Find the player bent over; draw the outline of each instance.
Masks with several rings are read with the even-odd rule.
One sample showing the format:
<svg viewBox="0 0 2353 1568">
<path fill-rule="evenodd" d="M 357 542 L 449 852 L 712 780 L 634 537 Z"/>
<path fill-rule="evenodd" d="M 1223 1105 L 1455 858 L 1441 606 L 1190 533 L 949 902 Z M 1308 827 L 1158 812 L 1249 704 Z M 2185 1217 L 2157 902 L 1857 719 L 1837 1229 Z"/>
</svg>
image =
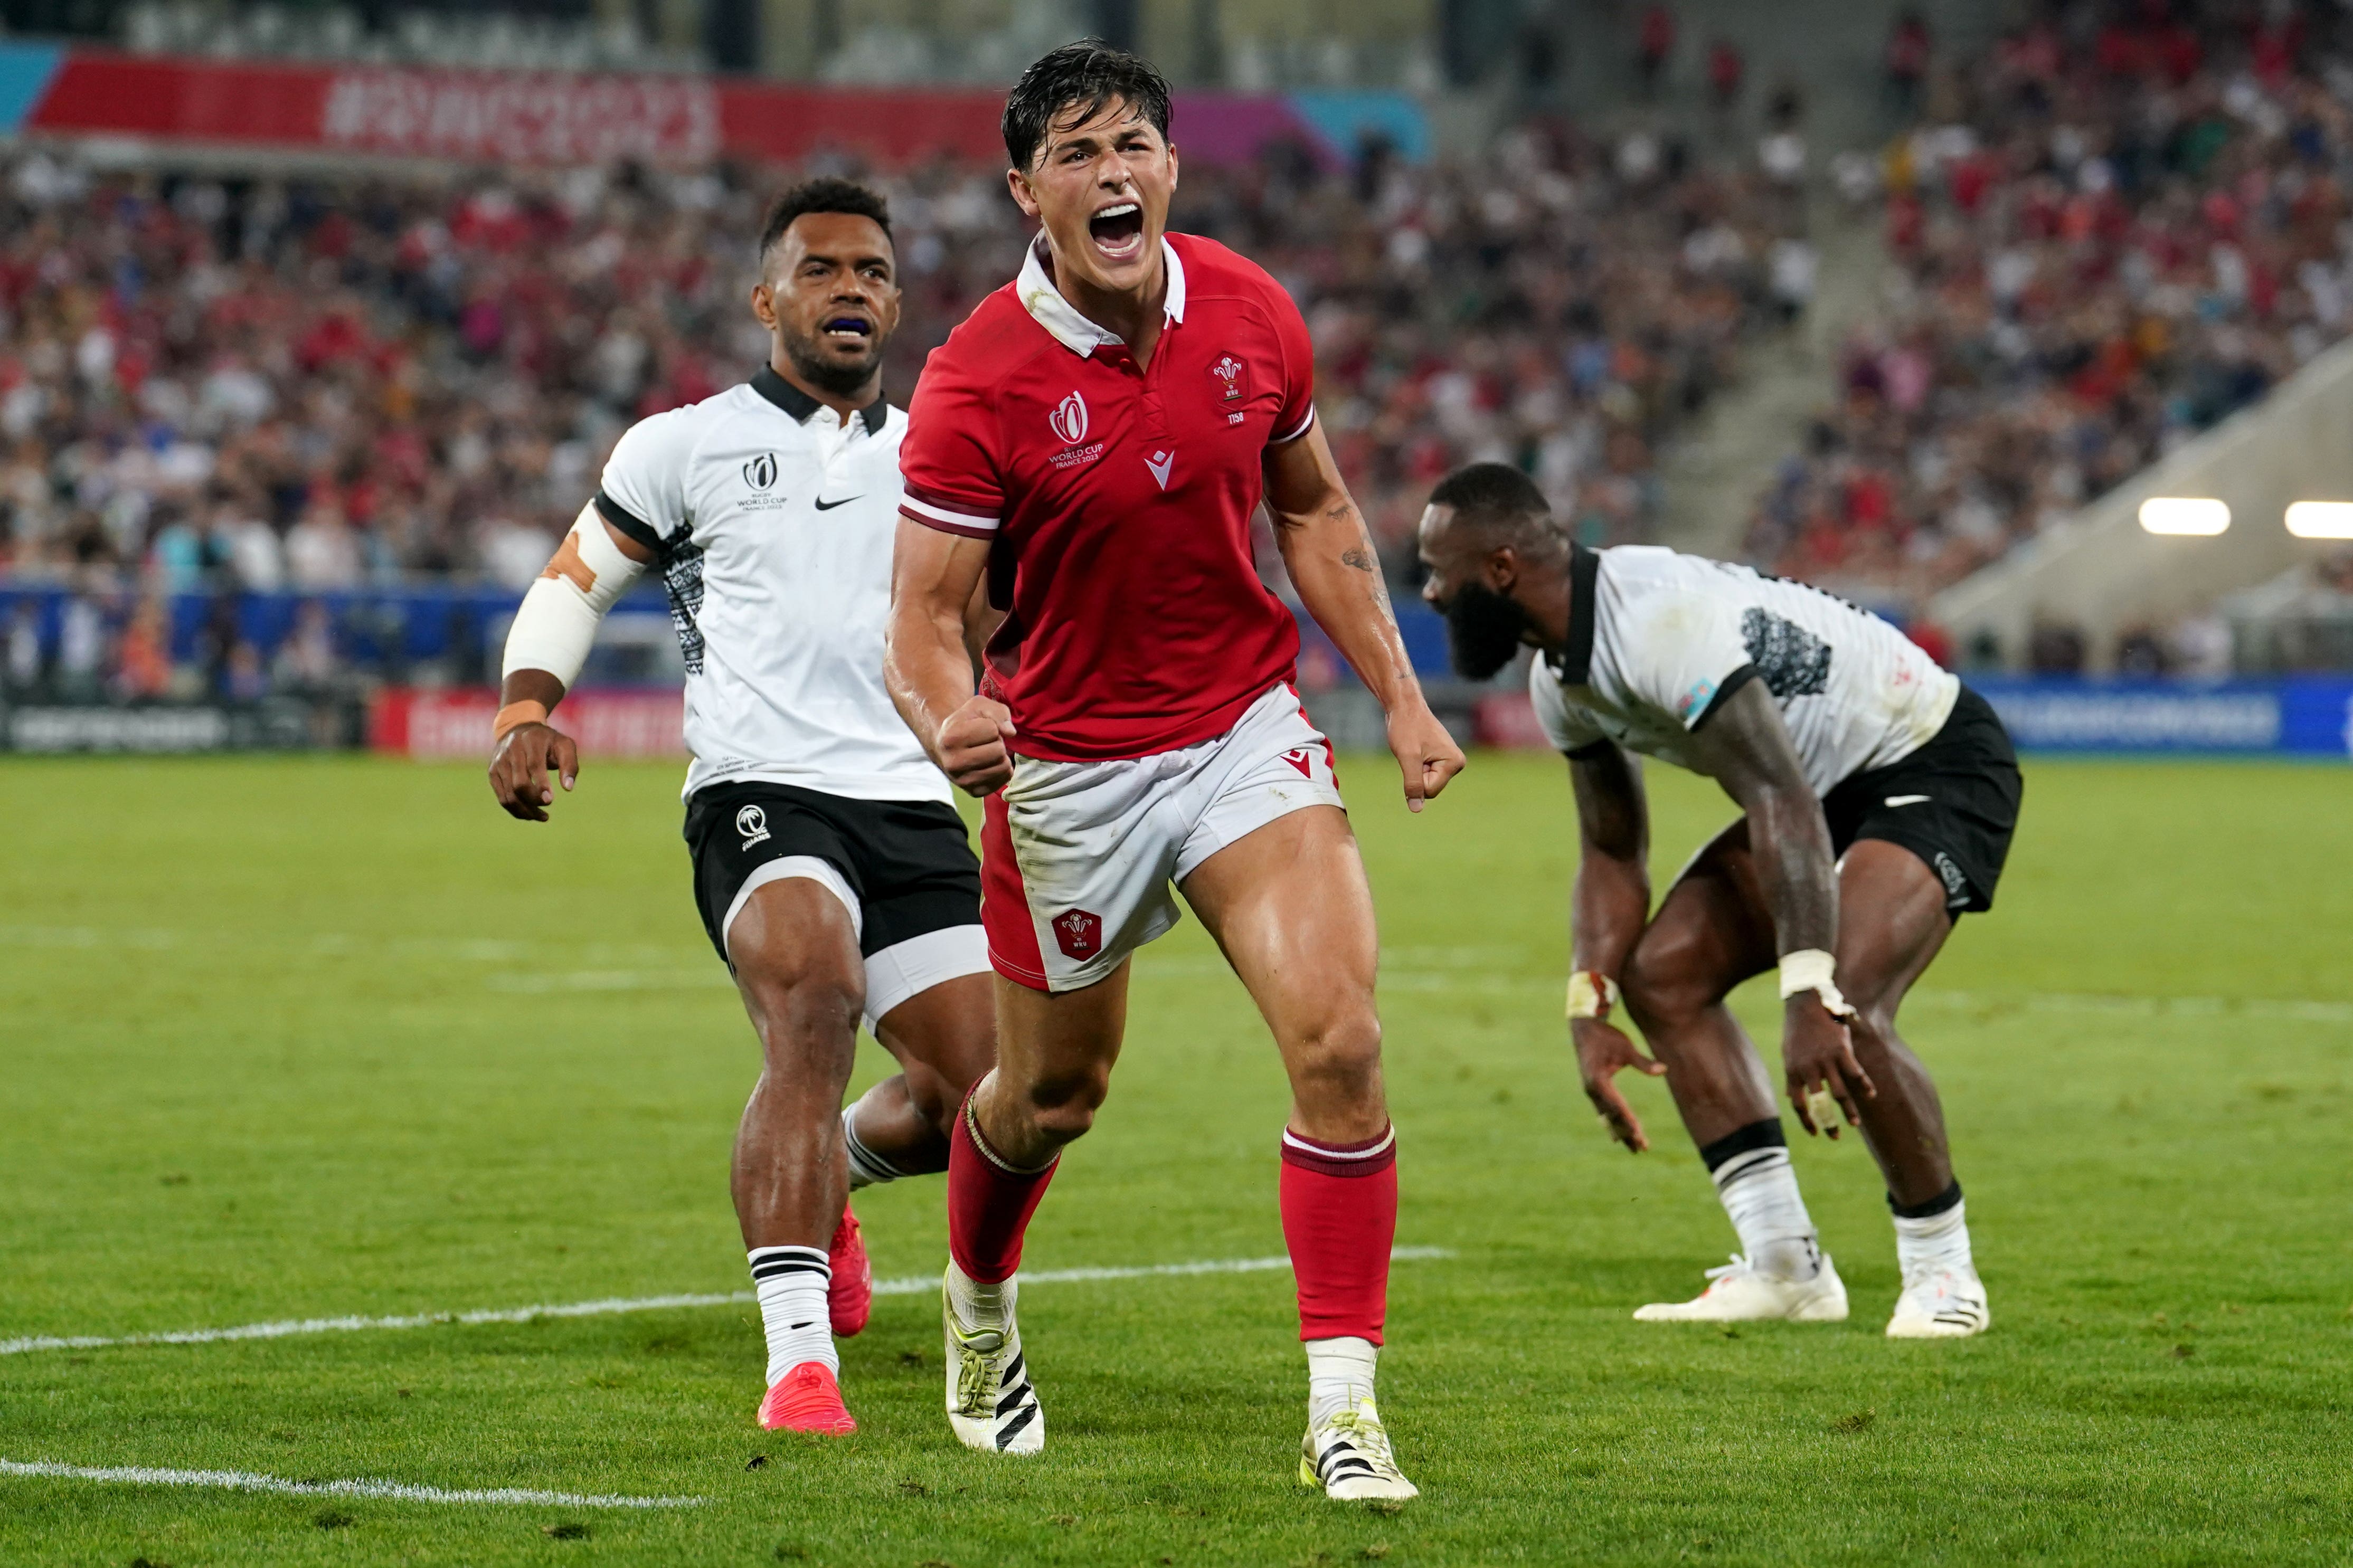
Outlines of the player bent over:
<svg viewBox="0 0 2353 1568">
<path fill-rule="evenodd" d="M 1410 1498 L 1372 1397 L 1397 1202 L 1394 1142 L 1381 1082 L 1373 905 L 1324 743 L 1291 689 L 1297 625 L 1253 573 L 1249 521 L 1263 494 L 1299 595 L 1380 700 L 1413 808 L 1460 770 L 1462 756 L 1423 702 L 1391 616 L 1373 549 L 1314 419 L 1310 342 L 1295 306 L 1265 271 L 1212 241 L 1164 232 L 1177 171 L 1166 81 L 1144 61 L 1090 41 L 1054 51 L 1024 72 L 1003 113 L 1013 197 L 1043 228 L 1018 279 L 987 298 L 926 364 L 901 460 L 906 482 L 889 640 L 889 684 L 910 724 L 956 784 L 986 796 L 984 918 L 998 981 L 999 1067 L 976 1088 L 956 1126 L 949 1169 L 951 1262 L 944 1288 L 951 1426 L 970 1447 L 1029 1453 L 1043 1445 L 1043 1416 L 1015 1318 L 1021 1238 L 1064 1145 L 1086 1132 L 1104 1095 L 1124 1029 L 1130 954 L 1178 919 L 1171 879 L 1218 941 L 1276 1037 L 1293 1097 L 1281 1147 L 1281 1208 L 1295 1275 L 1312 1388 L 1301 1478 L 1337 1498 Z M 979 693 L 965 652 L 966 606 L 983 573 L 1006 618 L 988 644 Z"/>
<path fill-rule="evenodd" d="M 731 1183 L 769 1347 L 763 1426 L 848 1434 L 833 1338 L 864 1327 L 871 1275 L 845 1188 L 945 1169 L 955 1108 L 993 1059 L 993 1023 L 975 860 L 948 786 L 893 709 L 881 675 L 905 416 L 882 399 L 880 366 L 901 307 L 886 208 L 874 193 L 840 180 L 814 180 L 782 197 L 765 226 L 751 308 L 773 338 L 772 361 L 744 385 L 637 424 L 617 444 L 594 498 L 520 609 L 508 644 L 491 786 L 509 813 L 545 821 L 551 768 L 569 790 L 579 768 L 575 745 L 547 721 L 583 665 L 601 616 L 649 566 L 665 581 L 685 663 L 686 836 L 705 930 L 734 977 L 765 1055 L 736 1141 Z M 842 1109 L 861 1014 L 903 1070 Z"/>
<path fill-rule="evenodd" d="M 1588 550 L 1572 543 L 1525 475 L 1482 463 L 1441 481 L 1420 524 L 1429 601 L 1447 614 L 1458 665 L 1474 679 L 1495 674 L 1525 643 L 1540 651 L 1530 674 L 1535 703 L 1550 740 L 1568 756 L 1583 848 L 1575 887 L 1571 1030 L 1586 1089 L 1615 1136 L 1636 1152 L 1648 1147 L 1641 1127 L 1611 1081 L 1621 1068 L 1662 1072 L 1745 1248 L 1695 1301 L 1643 1307 L 1641 1320 L 1844 1319 L 1847 1297 L 1801 1202 L 1764 1064 L 1724 1002 L 1735 984 L 1779 963 L 1785 1086 L 1802 1125 L 1838 1136 L 1837 1113 L 1860 1129 L 1885 1176 L 1904 1286 L 1886 1333 L 1899 1339 L 1973 1335 L 1989 1325 L 1935 1084 L 1895 1030 L 1898 1007 L 1964 911 L 1989 909 L 2016 821 L 2022 784 L 2010 743 L 1993 710 L 1886 622 L 1811 587 L 1658 548 Z M 1713 776 L 1745 811 L 1688 864 L 1649 921 L 1646 801 L 1632 751 Z M 1646 1060 L 1609 1020 L 1620 997 L 1658 1058 Z"/>
</svg>

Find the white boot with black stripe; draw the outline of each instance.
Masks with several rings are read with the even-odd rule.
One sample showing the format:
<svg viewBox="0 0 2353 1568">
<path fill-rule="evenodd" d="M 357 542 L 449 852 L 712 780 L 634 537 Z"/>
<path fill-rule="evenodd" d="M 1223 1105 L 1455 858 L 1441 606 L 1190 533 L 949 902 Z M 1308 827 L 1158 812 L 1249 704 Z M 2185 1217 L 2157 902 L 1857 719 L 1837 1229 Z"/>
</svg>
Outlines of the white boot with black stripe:
<svg viewBox="0 0 2353 1568">
<path fill-rule="evenodd" d="M 1312 1425 L 1303 1440 L 1299 1479 L 1303 1486 L 1322 1488 L 1327 1497 L 1339 1500 L 1404 1500 L 1418 1497 L 1418 1489 L 1400 1473 L 1373 1398 L 1367 1393 Z"/>
<path fill-rule="evenodd" d="M 996 1287 L 976 1284 L 951 1261 L 943 1291 L 946 1407 L 953 1431 L 966 1447 L 990 1453 L 1033 1454 L 1042 1450 L 1045 1430 L 1043 1411 L 1027 1368 L 1016 1319 L 1017 1279 L 1009 1279 Z"/>
</svg>

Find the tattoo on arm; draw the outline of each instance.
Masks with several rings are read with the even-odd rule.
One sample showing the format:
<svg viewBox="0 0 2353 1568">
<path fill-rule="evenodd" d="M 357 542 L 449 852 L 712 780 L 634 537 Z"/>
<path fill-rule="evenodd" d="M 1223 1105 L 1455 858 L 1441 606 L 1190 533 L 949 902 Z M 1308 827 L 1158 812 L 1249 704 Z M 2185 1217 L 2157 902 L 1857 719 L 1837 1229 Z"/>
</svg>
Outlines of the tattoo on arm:
<svg viewBox="0 0 2353 1568">
<path fill-rule="evenodd" d="M 1363 572 L 1371 573 L 1378 571 L 1378 563 L 1369 549 L 1358 545 L 1344 552 L 1340 559 L 1344 564 Z"/>
</svg>

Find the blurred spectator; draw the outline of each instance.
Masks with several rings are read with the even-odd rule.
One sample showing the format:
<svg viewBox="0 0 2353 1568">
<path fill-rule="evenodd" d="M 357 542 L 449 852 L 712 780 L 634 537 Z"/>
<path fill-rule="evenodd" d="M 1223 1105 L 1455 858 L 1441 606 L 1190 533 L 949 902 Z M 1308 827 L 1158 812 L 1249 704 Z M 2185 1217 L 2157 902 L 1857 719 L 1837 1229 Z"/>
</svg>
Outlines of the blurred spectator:
<svg viewBox="0 0 2353 1568">
<path fill-rule="evenodd" d="M 335 644 L 334 626 L 324 602 L 308 598 L 299 605 L 293 627 L 278 650 L 276 667 L 271 675 L 272 684 L 294 694 L 312 697 L 331 694 L 338 685 L 344 668 Z"/>
<path fill-rule="evenodd" d="M 1708 51 L 1707 74 L 1712 105 L 1719 116 L 1727 114 L 1737 105 L 1746 74 L 1746 59 L 1741 50 L 1728 38 L 1718 37 L 1711 44 Z"/>
<path fill-rule="evenodd" d="M 117 698 L 131 700 L 160 699 L 171 695 L 174 673 L 170 645 L 169 609 L 161 595 L 150 595 L 139 599 L 117 644 L 112 686 Z"/>
<path fill-rule="evenodd" d="M 2085 647 L 2083 633 L 2073 626 L 2057 623 L 2042 622 L 2036 625 L 2030 633 L 2028 657 L 2030 669 L 2036 674 L 2074 675 L 2083 673 L 2085 662 Z"/>
<path fill-rule="evenodd" d="M 293 587 L 306 591 L 340 589 L 356 586 L 362 580 L 360 547 L 346 524 L 342 510 L 332 501 L 322 500 L 309 506 L 285 537 L 285 555 L 288 575 Z"/>
<path fill-rule="evenodd" d="M 5 685 L 10 693 L 20 696 L 37 692 L 42 682 L 44 662 L 38 607 L 29 601 L 20 600 L 15 605 L 10 616 L 5 648 Z"/>
<path fill-rule="evenodd" d="M 2209 613 L 2193 616 L 2175 625 L 2168 640 L 2168 665 L 2173 673 L 2190 679 L 2210 680 L 2225 679 L 2232 673 L 2233 646 L 2229 624 L 2219 615 Z"/>
<path fill-rule="evenodd" d="M 2170 662 L 2166 646 L 2154 627 L 2145 625 L 2130 626 L 2120 633 L 2116 652 L 2116 671 L 2119 676 L 2135 679 L 2155 679 L 2170 673 Z"/>
<path fill-rule="evenodd" d="M 1638 25 L 1637 67 L 1642 89 L 1646 97 L 1656 97 L 1677 39 L 1677 21 L 1672 8 L 1655 0 L 1643 7 Z"/>
<path fill-rule="evenodd" d="M 543 531 L 506 521 L 492 524 L 485 532 L 481 548 L 481 562 L 486 577 L 510 588 L 525 589 L 545 569 L 560 541 Z"/>
<path fill-rule="evenodd" d="M 231 647 L 219 693 L 231 701 L 250 702 L 268 695 L 270 686 L 259 650 L 250 640 L 239 638 Z"/>
<path fill-rule="evenodd" d="M 108 640 L 106 619 L 98 604 L 86 594 L 78 593 L 67 599 L 63 606 L 57 662 L 58 695 L 69 700 L 91 701 L 101 696 Z"/>
<path fill-rule="evenodd" d="M 1955 668 L 1953 643 L 1949 634 L 1940 626 L 1920 614 L 1915 614 L 1907 622 L 1905 628 L 1908 637 L 1940 667 L 1948 669 Z"/>
<path fill-rule="evenodd" d="M 1889 100 L 1895 113 L 1906 121 L 1917 112 L 1932 51 L 1931 35 L 1926 21 L 1917 9 L 1908 8 L 1899 13 L 1891 28 L 1883 56 Z"/>
</svg>

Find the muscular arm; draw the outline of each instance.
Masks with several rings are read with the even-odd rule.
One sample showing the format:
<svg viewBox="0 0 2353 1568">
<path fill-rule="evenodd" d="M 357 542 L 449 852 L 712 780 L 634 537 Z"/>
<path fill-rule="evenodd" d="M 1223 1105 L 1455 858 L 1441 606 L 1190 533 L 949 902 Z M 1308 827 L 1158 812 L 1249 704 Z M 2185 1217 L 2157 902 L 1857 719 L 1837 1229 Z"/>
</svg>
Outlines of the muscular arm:
<svg viewBox="0 0 2353 1568">
<path fill-rule="evenodd" d="M 1579 818 L 1580 858 L 1572 895 L 1573 967 L 1618 979 L 1647 921 L 1650 905 L 1647 804 L 1637 763 L 1618 746 L 1603 741 L 1570 758 L 1568 766 Z"/>
<path fill-rule="evenodd" d="M 884 677 L 892 702 L 929 755 L 959 787 L 981 796 L 1002 785 L 1012 774 L 1008 742 L 1015 731 L 1005 706 L 976 695 L 968 624 L 990 548 L 988 541 L 944 532 L 901 517 L 896 538 L 891 605 L 885 637 Z"/>
<path fill-rule="evenodd" d="M 1806 778 L 1783 718 L 1762 680 L 1749 679 L 1704 722 L 1693 739 L 1701 765 L 1743 809 L 1748 819 L 1750 848 L 1772 913 L 1779 952 L 1835 948 L 1838 919 L 1837 879 L 1828 826 L 1819 800 Z"/>
<path fill-rule="evenodd" d="M 1428 709 L 1398 632 L 1373 542 L 1335 464 L 1319 421 L 1304 436 L 1268 449 L 1264 458 L 1265 494 L 1279 548 L 1303 603 L 1381 704 L 1388 716 L 1390 745 L 1401 766 L 1409 808 L 1418 811 L 1426 798 L 1435 797 L 1464 763 L 1461 752 Z"/>
<path fill-rule="evenodd" d="M 1572 895 L 1573 968 L 1618 980 L 1648 920 L 1650 901 L 1647 804 L 1637 763 L 1617 745 L 1605 742 L 1580 750 L 1568 763 L 1580 828 L 1580 858 Z M 1614 1083 L 1615 1074 L 1629 1068 L 1654 1077 L 1665 1068 L 1641 1054 L 1625 1034 L 1604 1017 L 1572 1017 L 1569 1029 L 1585 1091 L 1612 1137 L 1634 1153 L 1649 1148 L 1640 1120 Z"/>
<path fill-rule="evenodd" d="M 1774 920 L 1778 952 L 1784 955 L 1805 950 L 1836 951 L 1839 912 L 1837 872 L 1828 826 L 1818 797 L 1806 779 L 1788 731 L 1763 681 L 1752 679 L 1727 699 L 1694 736 L 1701 767 L 1715 778 L 1747 815 L 1749 847 Z M 1820 993 L 1805 989 L 1785 999 L 1783 1051 L 1786 1089 L 1806 1131 L 1839 1131 L 1818 1097 L 1826 1093 L 1838 1102 L 1850 1124 L 1860 1125 L 1859 1098 L 1873 1098 L 1876 1089 L 1860 1067 L 1843 1018 L 1831 1014 Z"/>
</svg>

